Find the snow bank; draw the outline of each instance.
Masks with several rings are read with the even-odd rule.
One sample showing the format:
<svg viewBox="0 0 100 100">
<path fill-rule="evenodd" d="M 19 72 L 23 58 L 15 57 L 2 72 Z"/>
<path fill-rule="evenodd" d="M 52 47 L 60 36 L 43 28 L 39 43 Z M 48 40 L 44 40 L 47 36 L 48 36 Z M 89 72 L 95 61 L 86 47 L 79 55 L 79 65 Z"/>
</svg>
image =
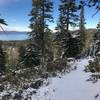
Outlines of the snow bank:
<svg viewBox="0 0 100 100">
<path fill-rule="evenodd" d="M 88 76 L 92 73 L 87 73 L 84 71 L 84 67 L 88 65 L 88 61 L 93 59 L 89 57 L 90 58 L 85 59 L 77 60 L 79 61 L 74 61 L 74 63 L 70 63 L 73 69 L 74 68 L 75 68 L 74 65 L 75 67 L 76 65 L 76 69 L 75 69 L 69 73 L 67 73 L 60 77 L 50 78 L 44 81 L 46 82 L 43 86 L 38 89 L 35 89 L 31 88 L 31 87 L 25 90 L 23 90 L 22 97 L 24 97 L 20 100 L 25 100 L 25 97 L 26 99 L 28 95 L 31 99 L 28 100 L 100 100 L 100 81 L 96 82 L 98 83 L 93 84 L 93 83 L 89 81 L 85 81 L 90 77 Z M 0 100 L 2 100 L 2 97 L 7 94 L 8 94 L 7 91 L 2 91 L 4 92 L 0 93 Z M 10 89 L 10 93 L 14 96 L 14 94 L 18 92 L 19 91 L 11 90 Z M 12 100 L 14 99 L 9 99 Z"/>
<path fill-rule="evenodd" d="M 100 81 L 94 84 L 92 82 L 88 82 L 86 81 L 89 77 L 89 73 L 86 73 L 82 70 L 84 70 L 84 66 L 88 65 L 88 61 L 92 58 L 88 59 L 84 59 L 76 62 L 75 63 L 73 66 L 77 66 L 77 70 L 73 71 L 70 73 L 65 75 L 60 78 L 54 78 L 49 81 L 51 82 L 49 86 L 40 88 L 37 94 L 37 95 L 32 96 L 32 100 L 100 100 L 99 94 L 97 96 L 97 92 L 98 93 L 100 93 Z"/>
</svg>

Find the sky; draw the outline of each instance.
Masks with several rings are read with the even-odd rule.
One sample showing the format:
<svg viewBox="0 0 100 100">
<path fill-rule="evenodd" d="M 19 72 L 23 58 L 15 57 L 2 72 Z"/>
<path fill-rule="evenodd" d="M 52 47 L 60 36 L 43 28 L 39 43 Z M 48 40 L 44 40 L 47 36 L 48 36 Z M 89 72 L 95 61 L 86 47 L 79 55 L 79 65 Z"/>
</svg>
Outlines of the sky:
<svg viewBox="0 0 100 100">
<path fill-rule="evenodd" d="M 8 26 L 3 26 L 6 30 L 21 31 L 29 31 L 30 29 L 28 27 L 30 23 L 29 21 L 30 17 L 30 16 L 27 15 L 30 13 L 30 12 L 32 8 L 32 0 L 0 0 L 0 17 L 5 19 L 7 22 Z M 85 10 L 85 14 L 86 24 L 87 22 L 86 27 L 89 28 L 95 28 L 97 24 L 100 19 L 100 12 L 98 13 L 93 17 L 91 16 L 95 13 L 95 9 L 93 8 L 87 8 L 86 6 Z M 50 25 L 50 27 L 53 31 L 56 25 L 59 14 L 58 10 L 59 0 L 53 0 L 54 2 L 54 12 L 53 10 L 54 23 L 49 23 Z"/>
</svg>

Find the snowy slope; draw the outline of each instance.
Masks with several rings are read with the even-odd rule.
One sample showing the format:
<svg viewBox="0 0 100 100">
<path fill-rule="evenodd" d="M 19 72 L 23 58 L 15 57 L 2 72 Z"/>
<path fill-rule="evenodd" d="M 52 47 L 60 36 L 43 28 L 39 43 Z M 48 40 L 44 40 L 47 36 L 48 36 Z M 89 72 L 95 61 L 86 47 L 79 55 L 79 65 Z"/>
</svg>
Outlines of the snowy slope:
<svg viewBox="0 0 100 100">
<path fill-rule="evenodd" d="M 75 62 L 74 66 L 78 65 L 77 66 L 77 70 L 75 70 L 70 73 L 65 75 L 61 78 L 56 78 L 50 79 L 51 84 L 46 87 L 42 87 L 38 90 L 37 94 L 32 96 L 32 100 L 100 100 L 100 99 L 99 95 L 96 99 L 95 96 L 98 94 L 96 93 L 100 93 L 100 81 L 96 82 L 98 83 L 93 84 L 92 82 L 88 82 L 86 81 L 89 77 L 89 73 L 86 73 L 82 70 L 84 70 L 84 65 L 85 67 L 88 63 L 88 60 L 90 59 L 85 59 L 81 60 L 77 62 Z"/>
</svg>

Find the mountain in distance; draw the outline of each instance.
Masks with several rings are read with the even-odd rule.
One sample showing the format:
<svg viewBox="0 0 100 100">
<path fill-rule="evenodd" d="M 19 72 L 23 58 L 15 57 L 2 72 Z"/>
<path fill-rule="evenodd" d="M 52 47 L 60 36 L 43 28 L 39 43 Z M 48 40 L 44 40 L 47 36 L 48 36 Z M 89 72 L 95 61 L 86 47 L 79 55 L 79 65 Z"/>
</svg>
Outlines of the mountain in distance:
<svg viewBox="0 0 100 100">
<path fill-rule="evenodd" d="M 6 41 L 10 40 L 8 41 L 13 40 L 26 40 L 28 37 L 27 32 L 23 31 L 24 32 L 14 31 L 0 31 L 0 40 L 8 40 Z"/>
<path fill-rule="evenodd" d="M 0 34 L 25 34 L 29 32 L 26 31 L 0 31 Z"/>
<path fill-rule="evenodd" d="M 24 40 L 28 39 L 28 35 L 26 34 L 29 32 L 25 31 L 21 32 L 23 31 L 0 31 L 0 40 L 8 40 L 6 41 L 10 40 L 8 41 L 13 40 Z M 87 36 L 88 35 L 93 35 L 91 33 L 95 34 L 94 33 L 96 32 L 96 29 L 90 28 L 92 29 L 86 29 Z M 78 30 L 73 30 L 75 31 L 71 31 L 75 34 L 76 32 L 76 34 L 80 31 Z M 55 33 L 54 31 L 54 35 L 55 37 Z"/>
<path fill-rule="evenodd" d="M 0 34 L 27 34 L 29 32 L 25 31 L 0 31 Z M 95 33 L 96 32 L 96 28 L 90 28 L 85 30 L 87 31 L 85 32 L 91 33 Z M 73 30 L 75 31 L 70 31 L 73 32 L 78 32 L 80 30 Z M 54 33 L 55 33 L 55 32 L 54 31 Z"/>
</svg>

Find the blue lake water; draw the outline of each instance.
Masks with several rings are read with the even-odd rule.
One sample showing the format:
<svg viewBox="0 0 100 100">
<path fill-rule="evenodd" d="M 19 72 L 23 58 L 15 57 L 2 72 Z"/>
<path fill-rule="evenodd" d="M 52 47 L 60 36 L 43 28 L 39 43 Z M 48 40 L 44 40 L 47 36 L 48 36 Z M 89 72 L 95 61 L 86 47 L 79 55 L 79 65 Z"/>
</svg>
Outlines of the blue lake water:
<svg viewBox="0 0 100 100">
<path fill-rule="evenodd" d="M 17 33 L 7 33 L 9 34 L 4 33 L 0 34 L 0 40 L 24 40 L 28 38 L 28 37 L 27 33 L 23 32 L 24 33 L 20 32 L 22 33 L 19 32 Z"/>
</svg>

